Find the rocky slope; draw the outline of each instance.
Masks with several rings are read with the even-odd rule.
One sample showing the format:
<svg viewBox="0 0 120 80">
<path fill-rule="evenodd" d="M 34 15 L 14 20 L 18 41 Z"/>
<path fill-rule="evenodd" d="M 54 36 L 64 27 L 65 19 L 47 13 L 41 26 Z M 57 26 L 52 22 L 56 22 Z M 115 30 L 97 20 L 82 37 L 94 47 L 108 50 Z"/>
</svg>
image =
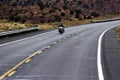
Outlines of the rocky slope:
<svg viewBox="0 0 120 80">
<path fill-rule="evenodd" d="M 17 21 L 24 23 L 24 22 L 31 23 L 39 23 L 48 22 L 61 21 L 59 20 L 64 19 L 71 20 L 71 18 L 77 18 L 81 20 L 82 19 L 88 19 L 94 17 L 101 16 L 99 15 L 112 14 L 119 14 L 120 12 L 120 0 L 0 0 L 0 19 L 7 19 L 11 21 L 14 21 L 19 22 Z"/>
</svg>

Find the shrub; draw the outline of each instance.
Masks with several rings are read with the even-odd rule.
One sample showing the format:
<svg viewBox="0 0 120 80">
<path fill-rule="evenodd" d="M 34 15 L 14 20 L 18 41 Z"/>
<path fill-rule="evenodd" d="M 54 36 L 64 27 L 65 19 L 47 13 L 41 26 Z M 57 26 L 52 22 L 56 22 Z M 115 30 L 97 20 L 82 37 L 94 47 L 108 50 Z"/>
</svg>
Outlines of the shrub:
<svg viewBox="0 0 120 80">
<path fill-rule="evenodd" d="M 74 15 L 74 11 L 70 11 L 70 15 Z"/>
<path fill-rule="evenodd" d="M 65 13 L 63 12 L 61 12 L 61 16 L 65 16 Z"/>
<path fill-rule="evenodd" d="M 62 20 L 60 16 L 58 15 L 55 16 L 55 21 L 60 22 Z"/>
<path fill-rule="evenodd" d="M 87 16 L 87 19 L 92 19 L 92 16 Z"/>
<path fill-rule="evenodd" d="M 75 18 L 78 18 L 79 20 L 79 16 L 80 17 L 78 13 L 77 15 L 76 13 Z"/>
<path fill-rule="evenodd" d="M 64 10 L 68 9 L 67 5 L 65 4 L 64 3 L 63 8 Z"/>
<path fill-rule="evenodd" d="M 82 12 L 80 8 L 79 10 L 75 10 L 76 14 L 81 14 Z"/>
<path fill-rule="evenodd" d="M 21 19 L 21 22 L 24 23 L 26 22 L 26 19 Z"/>
<path fill-rule="evenodd" d="M 9 20 L 17 22 L 20 21 L 20 17 L 18 16 L 11 15 L 9 18 Z"/>
<path fill-rule="evenodd" d="M 101 15 L 97 12 L 93 12 L 92 11 L 91 16 L 95 17 L 99 17 Z"/>
<path fill-rule="evenodd" d="M 82 0 L 80 1 L 78 1 L 78 5 L 82 5 Z"/>
<path fill-rule="evenodd" d="M 38 4 L 38 6 L 39 6 L 41 10 L 43 10 L 45 6 L 41 0 Z"/>
<path fill-rule="evenodd" d="M 83 4 L 82 7 L 88 9 L 89 7 L 87 4 Z"/>
</svg>

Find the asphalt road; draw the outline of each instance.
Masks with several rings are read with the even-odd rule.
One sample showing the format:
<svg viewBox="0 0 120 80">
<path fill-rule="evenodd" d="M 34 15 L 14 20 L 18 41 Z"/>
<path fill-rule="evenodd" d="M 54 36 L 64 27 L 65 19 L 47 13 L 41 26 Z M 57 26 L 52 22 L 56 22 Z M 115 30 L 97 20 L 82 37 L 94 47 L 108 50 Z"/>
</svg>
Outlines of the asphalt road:
<svg viewBox="0 0 120 80">
<path fill-rule="evenodd" d="M 26 39 L 24 39 L 17 41 L 9 43 L 1 44 L 0 47 L 0 75 L 4 74 L 5 72 L 9 70 L 15 65 L 30 55 L 44 47 L 49 45 L 54 42 L 59 40 L 59 39 L 67 37 L 67 38 L 48 49 L 47 49 L 40 55 L 35 56 L 29 63 L 25 64 L 18 68 L 16 72 L 13 76 L 4 78 L 4 80 L 98 80 L 97 61 L 97 49 L 99 36 L 107 29 L 115 26 L 119 25 L 120 21 L 112 21 L 114 22 L 98 23 L 85 25 L 68 28 L 66 28 L 65 34 L 61 35 L 56 31 L 58 30 L 52 31 L 38 35 L 37 36 Z M 69 35 L 70 37 L 67 36 Z"/>
<path fill-rule="evenodd" d="M 28 37 L 34 36 L 40 34 L 54 30 L 55 29 L 50 29 L 48 30 L 43 30 L 33 31 L 21 33 L 11 35 L 0 37 L 0 44 L 1 44 L 13 41 L 21 39 Z"/>
<path fill-rule="evenodd" d="M 111 29 L 106 33 L 105 34 L 103 37 L 102 42 L 102 61 L 103 59 L 102 63 L 103 61 L 103 67 L 105 78 L 105 80 L 120 80 L 120 42 L 117 38 L 117 32 L 116 28 L 113 28 Z"/>
</svg>

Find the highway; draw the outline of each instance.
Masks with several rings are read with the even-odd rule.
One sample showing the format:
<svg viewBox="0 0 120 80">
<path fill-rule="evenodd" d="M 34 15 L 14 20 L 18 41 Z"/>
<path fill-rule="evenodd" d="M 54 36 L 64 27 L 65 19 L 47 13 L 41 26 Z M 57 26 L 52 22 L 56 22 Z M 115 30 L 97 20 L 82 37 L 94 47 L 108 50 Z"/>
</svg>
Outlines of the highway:
<svg viewBox="0 0 120 80">
<path fill-rule="evenodd" d="M 25 63 L 18 67 L 15 71 L 13 75 L 12 74 L 12 73 L 6 76 L 5 76 L 3 80 L 99 80 L 98 74 L 99 76 L 98 67 L 97 58 L 98 40 L 100 36 L 104 31 L 108 29 L 116 26 L 119 25 L 120 21 L 111 21 L 113 22 L 97 23 L 84 25 L 67 28 L 65 29 L 65 33 L 62 35 L 59 34 L 57 30 L 52 31 L 44 33 L 31 37 L 19 40 L 6 43 L 0 44 L 0 75 L 2 76 L 8 71 L 11 69 L 17 64 L 25 59 L 29 56 L 35 53 L 36 51 L 40 50 L 43 52 L 42 53 L 38 55 L 37 55 L 30 59 Z M 48 46 L 52 44 L 55 44 L 51 46 Z M 43 50 L 44 48 L 44 51 L 41 50 Z"/>
</svg>

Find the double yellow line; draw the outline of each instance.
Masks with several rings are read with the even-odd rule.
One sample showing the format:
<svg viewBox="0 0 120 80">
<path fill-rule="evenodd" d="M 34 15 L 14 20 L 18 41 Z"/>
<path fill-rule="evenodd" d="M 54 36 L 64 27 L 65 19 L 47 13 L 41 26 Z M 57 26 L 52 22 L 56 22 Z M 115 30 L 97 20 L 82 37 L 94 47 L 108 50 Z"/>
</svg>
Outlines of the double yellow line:
<svg viewBox="0 0 120 80">
<path fill-rule="evenodd" d="M 25 63 L 28 63 L 31 59 L 33 57 L 36 55 L 41 54 L 43 52 L 40 50 L 36 52 L 31 55 L 20 62 L 8 71 L 2 75 L 0 76 L 0 80 L 1 80 L 6 77 L 8 76 L 12 76 L 16 71 L 17 67 L 18 68 Z"/>
<path fill-rule="evenodd" d="M 0 76 L 0 80 L 1 80 L 6 77 L 8 76 L 9 77 L 13 75 L 14 73 L 15 75 L 16 70 L 25 63 L 26 63 L 30 62 L 33 57 L 40 54 L 46 49 L 48 49 L 52 47 L 52 45 L 56 45 L 57 43 L 58 42 L 54 42 L 53 44 L 46 47 L 42 50 L 39 50 L 34 53 L 20 62 L 14 66 L 14 67 L 9 70 L 2 75 Z M 71 36 L 70 35 L 62 39 L 59 39 L 58 43 L 59 42 L 60 42 L 64 39 L 68 39 L 66 38 Z"/>
</svg>

